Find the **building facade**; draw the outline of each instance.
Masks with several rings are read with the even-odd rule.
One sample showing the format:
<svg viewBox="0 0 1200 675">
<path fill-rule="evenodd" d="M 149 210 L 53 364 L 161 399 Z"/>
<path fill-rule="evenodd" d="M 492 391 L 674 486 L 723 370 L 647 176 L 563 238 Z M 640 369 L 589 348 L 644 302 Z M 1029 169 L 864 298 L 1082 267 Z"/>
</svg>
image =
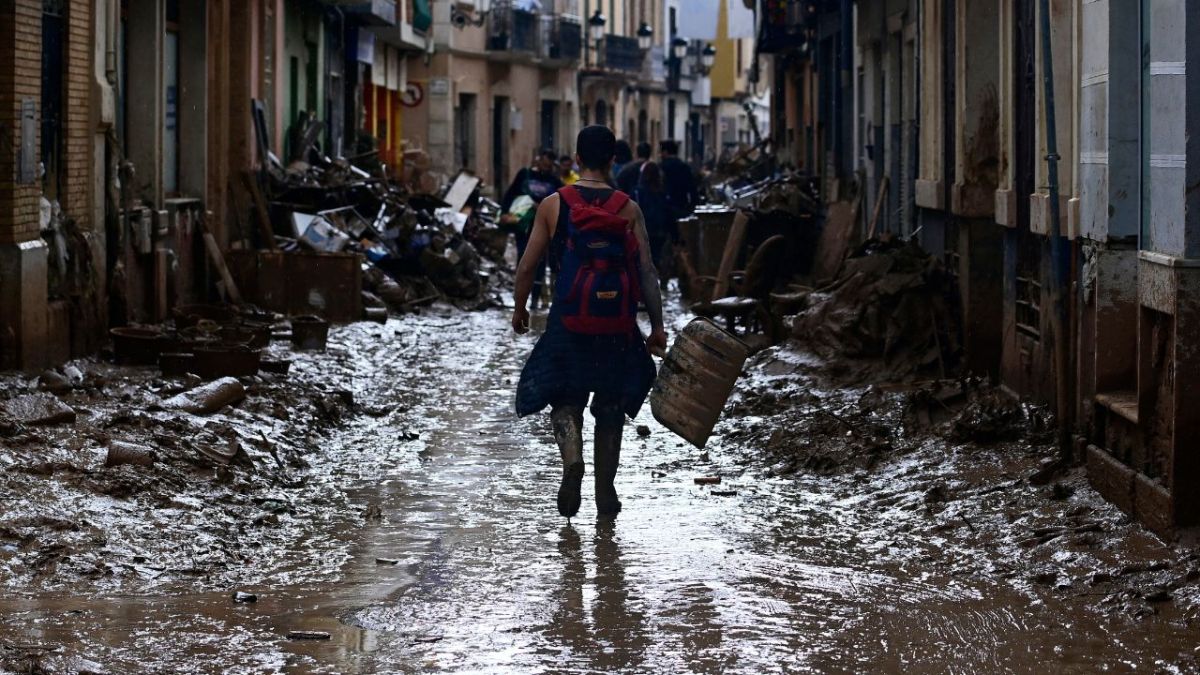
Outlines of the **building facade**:
<svg viewBox="0 0 1200 675">
<path fill-rule="evenodd" d="M 1159 532 L 1200 522 L 1200 500 L 1186 485 L 1200 477 L 1200 463 L 1186 445 L 1200 436 L 1193 372 L 1197 367 L 1194 292 L 1200 262 L 1200 198 L 1195 192 L 1200 132 L 1200 75 L 1187 69 L 1200 53 L 1200 12 L 1183 0 L 763 0 L 760 48 L 776 55 L 772 129 L 785 161 L 819 178 L 827 200 L 860 199 L 861 237 L 887 232 L 917 239 L 958 277 L 964 323 L 965 369 L 992 376 L 1013 395 L 1053 406 L 1100 493 Z M 1056 205 L 1050 187 L 1050 156 L 1057 158 Z"/>
</svg>

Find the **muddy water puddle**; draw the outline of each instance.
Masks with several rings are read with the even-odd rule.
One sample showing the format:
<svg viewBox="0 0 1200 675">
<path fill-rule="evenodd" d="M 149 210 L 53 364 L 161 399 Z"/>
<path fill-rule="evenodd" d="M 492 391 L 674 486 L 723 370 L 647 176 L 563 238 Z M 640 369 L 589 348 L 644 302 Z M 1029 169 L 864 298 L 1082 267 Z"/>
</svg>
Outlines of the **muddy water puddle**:
<svg viewBox="0 0 1200 675">
<path fill-rule="evenodd" d="M 296 540 L 290 564 L 259 585 L 197 595 L 178 583 L 148 596 L 49 595 L 0 598 L 0 642 L 52 648 L 42 663 L 67 670 L 86 658 L 113 672 L 806 672 L 1076 672 L 1191 669 L 1200 633 L 1168 610 L 1141 620 L 1105 616 L 1081 605 L 1078 594 L 1050 593 L 992 568 L 990 543 L 917 526 L 921 513 L 880 507 L 863 495 L 902 490 L 916 458 L 905 458 L 870 475 L 790 479 L 761 478 L 743 450 L 712 444 L 707 460 L 654 424 L 647 409 L 627 430 L 618 485 L 626 509 L 615 522 L 595 519 L 588 473 L 583 510 L 569 526 L 555 513 L 553 497 L 560 470 L 546 419 L 511 420 L 512 391 L 530 341 L 508 337 L 505 315 L 493 313 L 394 319 L 385 330 L 351 326 L 349 341 L 357 347 L 356 397 L 384 413 L 354 421 L 331 447 L 327 465 L 313 465 L 346 491 L 356 511 L 317 529 L 323 560 L 304 560 L 310 540 Z M 329 641 L 288 641 L 289 630 L 328 631 Z M 229 596 L 235 589 L 257 593 L 258 603 L 236 605 Z M 718 486 L 697 486 L 694 476 L 721 474 Z M 305 574 L 305 566 L 336 568 L 331 576 Z M 649 424 L 654 434 L 639 439 L 635 424 Z"/>
</svg>

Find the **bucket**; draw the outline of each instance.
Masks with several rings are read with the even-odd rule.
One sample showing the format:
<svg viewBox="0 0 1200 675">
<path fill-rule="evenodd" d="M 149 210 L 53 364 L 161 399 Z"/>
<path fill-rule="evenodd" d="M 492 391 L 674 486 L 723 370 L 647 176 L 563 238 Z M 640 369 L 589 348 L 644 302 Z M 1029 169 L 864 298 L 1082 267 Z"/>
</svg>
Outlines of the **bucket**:
<svg viewBox="0 0 1200 675">
<path fill-rule="evenodd" d="M 110 335 L 113 341 L 115 359 L 117 363 L 128 365 L 155 365 L 166 344 L 163 334 L 159 330 L 128 327 L 118 327 L 110 329 Z"/>
<path fill-rule="evenodd" d="M 194 369 L 195 354 L 187 352 L 163 352 L 159 357 L 159 366 L 164 377 L 184 377 Z"/>
<path fill-rule="evenodd" d="M 706 318 L 697 318 L 688 324 L 673 344 L 662 364 L 650 398 L 652 412 L 656 420 L 698 448 L 705 447 L 748 357 L 750 350 L 745 344 Z"/>
<path fill-rule="evenodd" d="M 113 441 L 107 451 L 105 466 L 112 467 L 129 464 L 133 465 L 146 466 L 153 464 L 155 460 L 154 452 L 148 447 L 130 443 Z"/>
<path fill-rule="evenodd" d="M 207 380 L 229 377 L 245 377 L 257 374 L 260 366 L 261 352 L 242 344 L 216 344 L 195 347 L 193 363 L 194 373 Z"/>
<path fill-rule="evenodd" d="M 308 315 L 296 317 L 291 320 L 292 326 L 292 341 L 294 348 L 302 350 L 325 350 L 330 323 L 316 316 Z"/>
</svg>

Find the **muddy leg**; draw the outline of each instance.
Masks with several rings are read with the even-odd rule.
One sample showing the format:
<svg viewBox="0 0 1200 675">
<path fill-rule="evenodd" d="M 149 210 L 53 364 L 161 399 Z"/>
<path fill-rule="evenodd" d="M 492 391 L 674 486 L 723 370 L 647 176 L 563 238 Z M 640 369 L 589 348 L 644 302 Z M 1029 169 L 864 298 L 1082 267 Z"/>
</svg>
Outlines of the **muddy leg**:
<svg viewBox="0 0 1200 675">
<path fill-rule="evenodd" d="M 598 514 L 603 515 L 615 515 L 620 512 L 621 506 L 614 483 L 619 464 L 620 450 L 625 417 L 618 401 L 597 399 L 592 404 L 591 411 L 596 420 L 594 473 L 595 477 L 595 496 Z"/>
<path fill-rule="evenodd" d="M 563 463 L 563 475 L 558 494 L 557 501 L 560 514 L 568 518 L 573 517 L 579 510 L 581 499 L 581 485 L 584 472 L 582 449 L 582 437 L 583 407 L 574 405 L 558 405 L 553 408 L 551 417 L 555 439 L 559 447 Z"/>
</svg>

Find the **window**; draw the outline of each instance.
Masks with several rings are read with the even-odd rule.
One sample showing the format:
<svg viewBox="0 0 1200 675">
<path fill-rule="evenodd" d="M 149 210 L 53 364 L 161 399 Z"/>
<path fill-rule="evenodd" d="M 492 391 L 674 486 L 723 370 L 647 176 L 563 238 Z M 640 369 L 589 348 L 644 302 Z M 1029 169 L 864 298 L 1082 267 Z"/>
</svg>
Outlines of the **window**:
<svg viewBox="0 0 1200 675">
<path fill-rule="evenodd" d="M 66 38 L 64 9 L 62 0 L 43 0 L 41 71 L 41 160 L 45 173 L 43 177 L 43 190 L 47 199 L 54 200 L 59 199 L 63 171 L 64 87 L 63 75 L 64 69 L 63 57 L 66 49 Z"/>
</svg>

